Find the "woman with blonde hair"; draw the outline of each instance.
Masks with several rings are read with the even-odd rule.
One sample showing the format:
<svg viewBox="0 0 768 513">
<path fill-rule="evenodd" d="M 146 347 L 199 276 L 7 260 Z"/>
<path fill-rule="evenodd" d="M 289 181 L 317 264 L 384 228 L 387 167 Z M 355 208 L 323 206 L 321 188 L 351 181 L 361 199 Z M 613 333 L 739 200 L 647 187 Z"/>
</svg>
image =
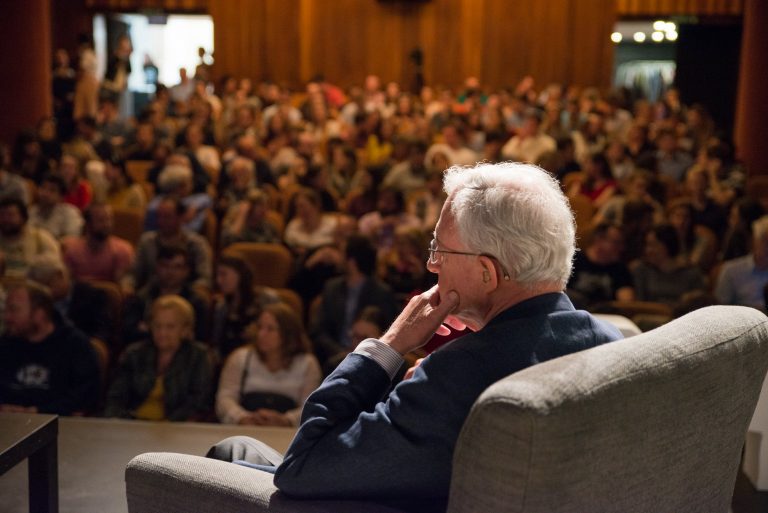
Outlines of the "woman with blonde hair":
<svg viewBox="0 0 768 513">
<path fill-rule="evenodd" d="M 193 340 L 195 316 L 193 307 L 182 297 L 175 295 L 164 295 L 154 301 L 149 312 L 150 339 L 131 344 L 123 353 L 116 375 L 108 393 L 105 416 L 154 420 L 187 421 L 202 419 L 209 410 L 212 387 L 212 367 L 206 346 Z"/>
<path fill-rule="evenodd" d="M 282 303 L 265 305 L 257 321 L 246 330 L 251 339 L 251 343 L 236 349 L 227 360 L 222 370 L 216 401 L 216 412 L 222 423 L 237 424 L 285 426 L 297 426 L 303 404 L 312 391 L 321 383 L 321 372 L 319 363 L 310 350 L 308 338 L 304 332 L 300 317 L 289 307 Z"/>
</svg>

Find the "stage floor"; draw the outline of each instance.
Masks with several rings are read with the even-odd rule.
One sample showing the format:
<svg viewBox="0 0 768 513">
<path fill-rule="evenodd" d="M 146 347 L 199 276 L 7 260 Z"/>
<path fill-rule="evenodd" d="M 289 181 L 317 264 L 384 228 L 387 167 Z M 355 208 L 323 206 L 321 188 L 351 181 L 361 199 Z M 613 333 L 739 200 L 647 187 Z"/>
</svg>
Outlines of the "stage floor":
<svg viewBox="0 0 768 513">
<path fill-rule="evenodd" d="M 246 435 L 259 439 L 281 452 L 285 451 L 295 432 L 294 428 L 273 428 L 194 423 L 166 423 L 89 418 L 59 418 L 58 446 L 60 513 L 126 513 L 124 470 L 128 461 L 138 454 L 146 452 L 175 452 L 203 455 L 211 445 L 224 438 L 236 435 Z M 0 477 L 0 510 L 4 513 L 28 513 L 27 480 L 27 465 L 26 460 Z"/>
</svg>

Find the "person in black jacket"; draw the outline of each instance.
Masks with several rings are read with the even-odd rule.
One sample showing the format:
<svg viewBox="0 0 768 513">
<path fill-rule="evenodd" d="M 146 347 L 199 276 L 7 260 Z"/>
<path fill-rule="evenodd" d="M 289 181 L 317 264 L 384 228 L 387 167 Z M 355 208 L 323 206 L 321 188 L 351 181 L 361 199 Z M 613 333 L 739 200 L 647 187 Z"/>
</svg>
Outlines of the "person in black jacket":
<svg viewBox="0 0 768 513">
<path fill-rule="evenodd" d="M 29 281 L 25 281 L 11 286 L 8 292 L 4 314 L 5 332 L 0 339 L 0 411 L 12 412 L 47 413 L 67 415 L 92 411 L 98 399 L 100 380 L 97 356 L 87 337 L 73 326 L 62 319 L 56 310 L 52 297 L 44 287 Z"/>
<path fill-rule="evenodd" d="M 325 284 L 319 309 L 311 324 L 310 337 L 313 341 L 318 358 L 327 374 L 354 348 L 351 337 L 351 328 L 360 311 L 367 306 L 377 306 L 381 311 L 384 325 L 388 326 L 397 314 L 398 305 L 394 295 L 388 286 L 373 276 L 376 268 L 377 252 L 371 241 L 367 237 L 354 235 L 349 238 L 346 245 L 346 269 L 344 275 L 330 280 Z"/>
<path fill-rule="evenodd" d="M 86 282 L 79 281 L 73 282 L 70 276 L 70 272 L 60 258 L 49 255 L 35 257 L 31 262 L 26 274 L 28 279 L 48 288 L 54 303 L 54 307 L 61 316 L 89 337 L 96 338 L 106 343 L 115 351 L 117 338 L 118 321 L 110 311 L 109 306 L 109 298 L 106 292 Z"/>
</svg>

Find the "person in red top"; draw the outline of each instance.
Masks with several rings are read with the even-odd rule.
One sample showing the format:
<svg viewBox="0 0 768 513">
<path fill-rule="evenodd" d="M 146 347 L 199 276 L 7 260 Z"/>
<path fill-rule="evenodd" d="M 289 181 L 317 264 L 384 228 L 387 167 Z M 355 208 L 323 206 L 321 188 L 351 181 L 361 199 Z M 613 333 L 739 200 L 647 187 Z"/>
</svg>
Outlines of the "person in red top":
<svg viewBox="0 0 768 513">
<path fill-rule="evenodd" d="M 67 190 L 63 198 L 65 202 L 73 205 L 82 211 L 86 209 L 91 202 L 93 195 L 91 184 L 81 176 L 80 164 L 75 156 L 68 154 L 63 154 L 59 162 L 58 174 L 64 179 L 67 185 Z"/>
</svg>

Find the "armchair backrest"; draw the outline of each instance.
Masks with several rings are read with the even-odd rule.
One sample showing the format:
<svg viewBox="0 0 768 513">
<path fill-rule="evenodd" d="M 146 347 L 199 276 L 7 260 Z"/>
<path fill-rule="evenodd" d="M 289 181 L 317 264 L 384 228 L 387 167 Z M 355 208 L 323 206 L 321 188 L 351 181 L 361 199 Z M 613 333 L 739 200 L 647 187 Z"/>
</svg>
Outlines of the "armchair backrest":
<svg viewBox="0 0 768 513">
<path fill-rule="evenodd" d="M 480 396 L 463 428 L 454 456 L 449 513 L 476 511 L 513 512 L 635 512 L 728 511 L 745 436 L 768 366 L 768 318 L 760 312 L 746 307 L 719 306 L 700 309 L 650 332 L 544 363 L 509 376 L 493 385 Z"/>
</svg>

